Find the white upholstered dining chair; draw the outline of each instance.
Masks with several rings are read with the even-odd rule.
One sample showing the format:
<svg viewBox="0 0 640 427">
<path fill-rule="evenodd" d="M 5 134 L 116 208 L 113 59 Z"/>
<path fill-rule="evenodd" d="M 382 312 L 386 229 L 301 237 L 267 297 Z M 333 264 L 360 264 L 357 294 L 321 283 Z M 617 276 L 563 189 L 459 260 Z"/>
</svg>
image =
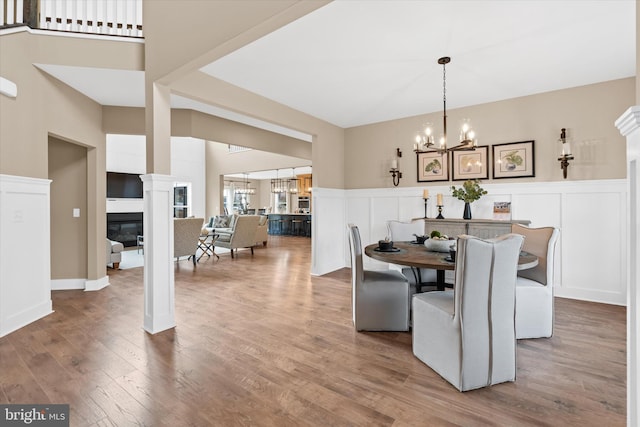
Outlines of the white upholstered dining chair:
<svg viewBox="0 0 640 427">
<path fill-rule="evenodd" d="M 533 268 L 519 271 L 516 284 L 516 335 L 517 339 L 551 337 L 553 333 L 554 315 L 554 265 L 555 249 L 559 235 L 559 229 L 552 227 L 531 228 L 516 224 L 512 224 L 512 233 L 516 233 L 524 236 L 523 250 L 538 257 L 538 264 Z"/>
<path fill-rule="evenodd" d="M 454 290 L 413 295 L 413 354 L 460 391 L 466 391 L 508 381 L 514 381 L 516 374 L 515 301 L 515 286 L 518 260 L 523 240 L 521 235 L 510 234 L 486 241 L 476 237 L 463 235 L 458 238 Z"/>
<path fill-rule="evenodd" d="M 371 271 L 363 269 L 362 246 L 359 231 L 356 225 L 350 224 L 348 226 L 351 260 L 352 286 L 352 312 L 354 327 L 359 331 L 409 331 L 410 303 L 409 282 L 399 271 Z"/>
<path fill-rule="evenodd" d="M 388 237 L 395 242 L 404 242 L 415 241 L 415 235 L 423 236 L 425 228 L 424 221 L 420 220 L 409 222 L 403 222 L 395 220 L 387 220 Z M 412 286 L 415 286 L 419 280 L 424 283 L 427 282 L 436 282 L 436 270 L 424 268 L 416 268 L 394 264 L 389 264 L 390 269 L 399 271 L 406 276 Z"/>
</svg>

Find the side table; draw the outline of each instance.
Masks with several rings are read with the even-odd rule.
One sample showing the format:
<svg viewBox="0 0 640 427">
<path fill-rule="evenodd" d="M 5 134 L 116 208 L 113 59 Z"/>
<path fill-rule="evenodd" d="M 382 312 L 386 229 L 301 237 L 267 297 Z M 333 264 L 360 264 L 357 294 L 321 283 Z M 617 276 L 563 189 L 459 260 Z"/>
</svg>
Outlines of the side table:
<svg viewBox="0 0 640 427">
<path fill-rule="evenodd" d="M 219 256 L 215 252 L 215 243 L 219 237 L 220 234 L 210 233 L 208 234 L 202 234 L 199 236 L 198 247 L 202 252 L 197 259 L 198 263 L 205 254 L 209 257 L 214 254 L 218 260 Z"/>
</svg>

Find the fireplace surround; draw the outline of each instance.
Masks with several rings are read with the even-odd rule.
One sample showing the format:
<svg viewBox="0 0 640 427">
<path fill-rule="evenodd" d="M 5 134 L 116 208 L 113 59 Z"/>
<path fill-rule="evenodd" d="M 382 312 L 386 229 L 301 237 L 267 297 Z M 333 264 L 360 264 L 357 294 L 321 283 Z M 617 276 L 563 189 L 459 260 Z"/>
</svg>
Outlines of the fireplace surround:
<svg viewBox="0 0 640 427">
<path fill-rule="evenodd" d="M 143 235 L 143 212 L 129 212 L 127 213 L 107 213 L 107 238 L 121 243 L 126 247 L 136 246 L 137 236 Z"/>
</svg>

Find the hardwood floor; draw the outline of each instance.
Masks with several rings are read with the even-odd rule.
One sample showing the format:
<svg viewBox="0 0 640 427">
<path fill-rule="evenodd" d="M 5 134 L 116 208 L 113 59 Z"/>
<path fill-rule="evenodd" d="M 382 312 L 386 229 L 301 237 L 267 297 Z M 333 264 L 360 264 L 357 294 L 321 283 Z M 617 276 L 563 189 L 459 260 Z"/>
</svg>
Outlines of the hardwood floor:
<svg viewBox="0 0 640 427">
<path fill-rule="evenodd" d="M 155 426 L 302 426 L 352 425 L 357 426 L 623 426 L 626 422 L 625 308 L 557 298 L 555 335 L 552 339 L 520 340 L 517 347 L 517 381 L 461 394 L 411 354 L 411 333 L 355 333 L 351 322 L 350 275 L 348 268 L 322 277 L 310 277 L 310 240 L 305 238 L 270 236 L 267 248 L 256 248 L 253 258 L 247 250 L 240 250 L 235 260 L 223 253 L 218 261 L 204 257 L 195 269 L 189 260 L 175 264 L 177 328 L 152 336 L 143 331 L 143 268 L 107 272 L 112 285 L 98 292 L 53 291 L 53 314 L 0 339 L 0 403 L 70 403 L 72 426 L 142 425 Z"/>
</svg>

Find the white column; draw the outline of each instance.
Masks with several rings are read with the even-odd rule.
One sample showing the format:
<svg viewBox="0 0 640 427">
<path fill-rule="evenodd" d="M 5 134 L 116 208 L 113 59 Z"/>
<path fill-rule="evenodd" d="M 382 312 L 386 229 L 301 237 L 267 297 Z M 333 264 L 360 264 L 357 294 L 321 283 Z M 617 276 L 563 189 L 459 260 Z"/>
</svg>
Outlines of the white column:
<svg viewBox="0 0 640 427">
<path fill-rule="evenodd" d="M 640 361 L 640 344 L 638 338 L 638 334 L 640 330 L 640 317 L 638 313 L 640 302 L 638 266 L 640 265 L 640 131 L 640 105 L 629 108 L 614 124 L 627 139 L 627 158 L 628 202 L 629 210 L 628 227 L 629 233 L 627 289 L 627 413 L 627 426 L 637 426 L 640 422 L 638 408 L 640 401 L 639 385 L 640 381 L 638 366 Z"/>
<path fill-rule="evenodd" d="M 173 257 L 174 247 L 172 204 L 174 178 L 166 175 L 152 174 L 141 175 L 143 183 L 144 214 L 143 216 L 144 242 L 144 328 L 148 333 L 154 334 L 175 327 L 175 287 Z"/>
</svg>

